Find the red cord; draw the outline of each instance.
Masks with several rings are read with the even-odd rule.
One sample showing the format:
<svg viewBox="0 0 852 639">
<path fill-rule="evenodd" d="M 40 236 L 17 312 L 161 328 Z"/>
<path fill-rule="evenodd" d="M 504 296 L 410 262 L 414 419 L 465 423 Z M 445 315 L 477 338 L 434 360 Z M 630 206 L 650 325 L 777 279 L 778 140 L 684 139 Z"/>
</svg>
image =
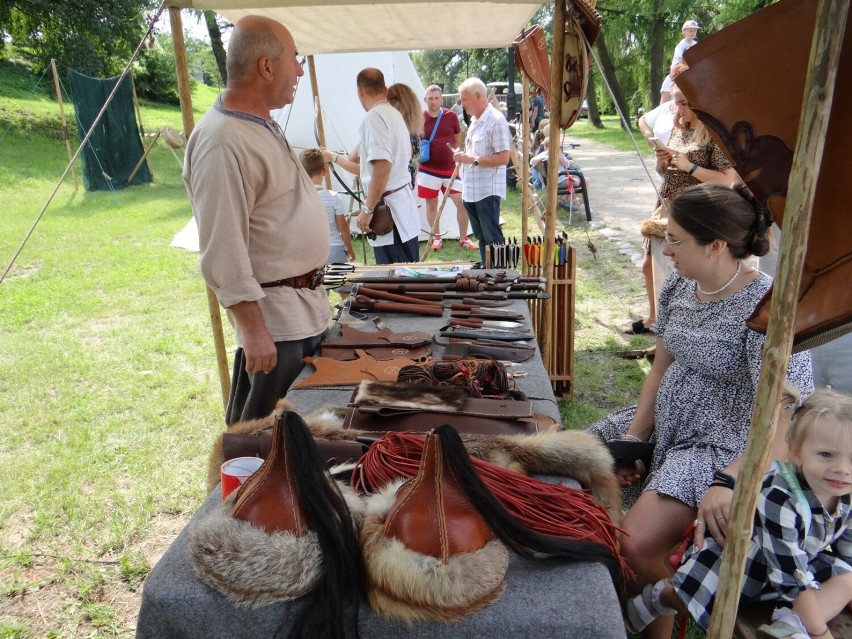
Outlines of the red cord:
<svg viewBox="0 0 852 639">
<path fill-rule="evenodd" d="M 510 514 L 535 532 L 549 537 L 585 540 L 602 544 L 612 552 L 627 579 L 632 578 L 633 573 L 620 553 L 617 534 L 622 531 L 613 524 L 604 507 L 597 503 L 587 491 L 544 482 L 473 457 L 471 461 L 483 482 Z M 407 431 L 402 433 L 389 433 L 373 444 L 359 462 L 352 476 L 352 486 L 369 494 L 397 479 L 410 479 L 417 474 L 421 460 L 425 436 Z"/>
</svg>

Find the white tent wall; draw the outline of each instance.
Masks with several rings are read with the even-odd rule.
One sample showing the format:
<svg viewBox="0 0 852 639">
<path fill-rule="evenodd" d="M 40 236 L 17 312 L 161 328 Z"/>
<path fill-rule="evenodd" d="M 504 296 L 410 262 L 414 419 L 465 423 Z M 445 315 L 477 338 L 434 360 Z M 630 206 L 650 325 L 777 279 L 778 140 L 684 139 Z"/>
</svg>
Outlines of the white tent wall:
<svg viewBox="0 0 852 639">
<path fill-rule="evenodd" d="M 408 52 L 394 51 L 334 54 L 318 54 L 314 59 L 326 146 L 338 152 L 349 151 L 358 144 L 358 130 L 366 113 L 358 100 L 355 79 L 359 71 L 367 67 L 376 67 L 384 73 L 386 84 L 403 83 L 412 88 L 416 95 L 423 96 L 425 88 L 417 74 Z M 305 148 L 318 146 L 315 130 L 315 110 L 310 80 L 307 74 L 300 79 L 294 103 L 271 113 L 285 131 L 287 138 L 298 154 Z M 458 238 L 458 228 L 454 204 L 448 199 L 441 217 L 441 231 L 451 238 Z M 418 198 L 421 226 L 420 240 L 428 238 L 429 225 L 426 217 L 426 203 Z M 336 180 L 332 178 L 332 190 L 340 192 L 345 204 L 353 209 L 357 206 Z M 351 187 L 353 175 L 335 166 L 337 174 Z"/>
</svg>

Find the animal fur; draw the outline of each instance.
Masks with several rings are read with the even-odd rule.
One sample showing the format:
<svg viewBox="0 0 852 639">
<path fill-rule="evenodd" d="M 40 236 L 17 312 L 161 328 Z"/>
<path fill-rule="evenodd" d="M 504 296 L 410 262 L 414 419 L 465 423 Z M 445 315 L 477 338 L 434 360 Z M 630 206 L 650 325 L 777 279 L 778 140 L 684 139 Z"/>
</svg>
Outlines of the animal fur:
<svg viewBox="0 0 852 639">
<path fill-rule="evenodd" d="M 505 587 L 505 575 L 508 565 L 508 550 L 499 540 L 491 540 L 481 550 L 454 556 L 445 561 L 407 549 L 398 539 L 387 537 L 384 532 L 385 519 L 396 499 L 396 493 L 402 482 L 394 482 L 367 500 L 367 511 L 361 531 L 361 547 L 366 575 L 368 599 L 373 609 L 382 614 L 411 623 L 423 620 L 434 620 L 446 623 L 455 623 L 498 600 Z"/>
<path fill-rule="evenodd" d="M 255 608 L 275 602 L 297 598 L 315 589 L 324 575 L 325 569 L 316 534 L 311 531 L 300 537 L 288 532 L 270 533 L 246 521 L 235 519 L 232 515 L 237 492 L 204 517 L 190 530 L 188 540 L 189 553 L 196 573 L 203 582 L 222 594 L 235 604 L 242 607 Z M 364 500 L 347 486 L 338 483 L 357 530 L 363 520 L 365 509 Z"/>
<path fill-rule="evenodd" d="M 522 435 L 512 436 L 460 435 L 470 455 L 525 474 L 542 474 L 568 477 L 577 481 L 583 489 L 588 489 L 599 503 L 605 507 L 616 524 L 621 521 L 621 491 L 613 472 L 614 462 L 606 446 L 593 436 L 582 431 L 558 431 L 549 433 L 528 436 Z M 326 408 L 305 416 L 305 421 L 314 438 L 335 441 L 354 441 L 363 432 L 341 428 L 344 413 L 342 409 Z M 232 424 L 227 432 L 258 435 L 271 434 L 276 416 L 285 410 L 293 410 L 292 404 L 282 398 L 277 404 L 274 412 L 267 418 Z M 208 471 L 208 491 L 212 491 L 220 481 L 219 469 L 223 461 L 221 436 L 212 450 Z"/>
<path fill-rule="evenodd" d="M 447 386 L 428 386 L 394 382 L 361 381 L 354 399 L 354 403 L 362 405 L 392 405 L 396 407 L 419 408 L 449 412 L 458 412 L 463 410 L 465 405 L 471 396 L 468 391 L 461 387 Z"/>
<path fill-rule="evenodd" d="M 655 237 L 665 237 L 667 226 L 667 219 L 651 217 L 643 220 L 640 226 L 640 232 L 643 236 L 648 238 Z"/>
</svg>

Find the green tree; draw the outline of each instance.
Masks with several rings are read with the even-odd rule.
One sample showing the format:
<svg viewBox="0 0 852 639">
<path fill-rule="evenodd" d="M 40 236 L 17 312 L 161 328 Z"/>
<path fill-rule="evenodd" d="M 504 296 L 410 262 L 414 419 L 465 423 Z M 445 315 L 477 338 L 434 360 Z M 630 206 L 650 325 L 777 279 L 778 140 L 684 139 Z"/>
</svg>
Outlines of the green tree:
<svg viewBox="0 0 852 639">
<path fill-rule="evenodd" d="M 72 68 L 89 75 L 100 77 L 114 75 L 121 70 L 145 32 L 147 25 L 147 12 L 155 5 L 149 0 L 68 0 L 61 2 L 54 0 L 6 0 L 0 4 L 0 35 L 10 36 L 20 55 L 32 62 L 37 73 L 43 71 L 53 57 L 61 67 Z"/>
</svg>

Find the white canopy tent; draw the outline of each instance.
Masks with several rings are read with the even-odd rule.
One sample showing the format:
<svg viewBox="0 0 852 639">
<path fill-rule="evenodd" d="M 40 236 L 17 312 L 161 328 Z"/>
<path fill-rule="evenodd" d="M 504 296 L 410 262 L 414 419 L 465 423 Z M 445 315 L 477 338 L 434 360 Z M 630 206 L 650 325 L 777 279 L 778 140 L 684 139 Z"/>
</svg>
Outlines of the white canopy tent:
<svg viewBox="0 0 852 639">
<path fill-rule="evenodd" d="M 167 7 L 213 10 L 233 22 L 247 15 L 260 15 L 272 18 L 287 26 L 301 54 L 377 51 L 395 51 L 435 49 L 507 47 L 541 4 L 538 0 L 446 0 L 438 2 L 395 0 L 264 0 L 169 0 Z"/>
</svg>

